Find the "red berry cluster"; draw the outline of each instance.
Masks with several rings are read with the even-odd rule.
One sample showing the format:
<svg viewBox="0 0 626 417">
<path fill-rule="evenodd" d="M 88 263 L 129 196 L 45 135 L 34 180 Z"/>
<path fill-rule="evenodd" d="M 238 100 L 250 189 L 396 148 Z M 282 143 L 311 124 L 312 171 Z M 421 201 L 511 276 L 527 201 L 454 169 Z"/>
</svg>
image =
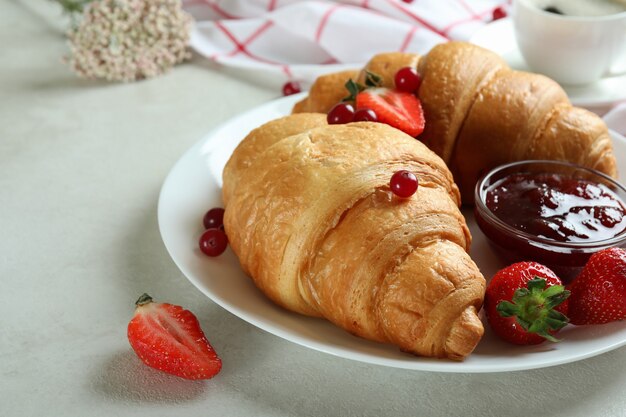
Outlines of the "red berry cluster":
<svg viewBox="0 0 626 417">
<path fill-rule="evenodd" d="M 224 208 L 212 208 L 204 215 L 203 222 L 205 229 L 204 233 L 200 236 L 199 243 L 200 250 L 205 254 L 212 257 L 218 256 L 224 252 L 228 244 L 228 240 L 224 230 L 223 220 L 224 212 Z"/>
<path fill-rule="evenodd" d="M 355 110 L 353 105 L 348 103 L 343 102 L 335 105 L 330 111 L 327 116 L 327 122 L 330 124 L 344 124 L 354 122 L 360 122 L 365 121 L 376 122 L 378 119 L 374 110 L 367 108 L 363 108 Z"/>
</svg>

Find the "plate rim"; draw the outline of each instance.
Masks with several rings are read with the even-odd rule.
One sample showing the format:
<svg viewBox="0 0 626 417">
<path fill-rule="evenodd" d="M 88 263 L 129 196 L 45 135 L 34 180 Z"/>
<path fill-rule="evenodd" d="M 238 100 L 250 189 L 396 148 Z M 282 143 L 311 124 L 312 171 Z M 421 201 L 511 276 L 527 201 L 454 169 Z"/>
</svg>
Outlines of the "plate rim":
<svg viewBox="0 0 626 417">
<path fill-rule="evenodd" d="M 457 362 L 409 355 L 414 361 L 408 362 L 392 358 L 387 358 L 351 351 L 349 357 L 344 350 L 311 340 L 305 339 L 298 335 L 268 324 L 253 315 L 243 312 L 234 305 L 211 292 L 196 278 L 194 273 L 175 256 L 172 244 L 166 237 L 167 233 L 164 229 L 164 202 L 170 187 L 175 178 L 175 174 L 185 162 L 201 149 L 220 139 L 216 134 L 225 127 L 258 112 L 282 104 L 292 103 L 308 94 L 304 92 L 290 96 L 274 99 L 247 110 L 218 124 L 183 152 L 171 167 L 162 183 L 157 202 L 157 218 L 161 239 L 171 259 L 187 280 L 209 299 L 231 314 L 270 334 L 298 345 L 337 357 L 375 365 L 417 371 L 466 374 L 471 373 L 495 373 L 530 370 L 551 367 L 579 361 L 602 354 L 626 345 L 626 336 L 623 340 L 578 354 L 555 360 L 534 361 L 530 364 L 523 361 L 512 361 L 507 367 L 500 364 L 475 364 L 468 362 Z M 611 137 L 623 141 L 626 145 L 626 139 L 617 132 L 609 130 Z M 285 314 L 293 315 L 297 318 L 308 318 L 289 311 L 284 310 Z M 375 343 L 366 340 L 362 340 L 366 343 Z"/>
</svg>

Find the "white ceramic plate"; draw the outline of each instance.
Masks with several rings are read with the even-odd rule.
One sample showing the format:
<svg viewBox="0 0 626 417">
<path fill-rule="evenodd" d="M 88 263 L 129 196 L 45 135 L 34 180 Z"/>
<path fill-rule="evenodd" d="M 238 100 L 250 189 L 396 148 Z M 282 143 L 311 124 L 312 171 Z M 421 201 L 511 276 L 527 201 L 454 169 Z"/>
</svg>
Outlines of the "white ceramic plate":
<svg viewBox="0 0 626 417">
<path fill-rule="evenodd" d="M 235 256 L 229 249 L 220 257 L 210 258 L 203 255 L 197 247 L 197 241 L 202 231 L 202 217 L 209 208 L 221 205 L 221 172 L 227 160 L 238 143 L 249 131 L 267 121 L 288 114 L 292 106 L 302 95 L 276 100 L 249 111 L 222 124 L 185 153 L 175 165 L 164 182 L 159 199 L 158 215 L 161 234 L 166 247 L 174 261 L 188 279 L 212 300 L 233 314 L 262 329 L 288 340 L 313 349 L 350 359 L 376 364 L 407 369 L 447 372 L 495 372 L 538 368 L 571 362 L 600 354 L 626 344 L 626 321 L 599 326 L 577 327 L 569 326 L 560 333 L 564 341 L 558 344 L 547 343 L 532 347 L 516 347 L 496 339 L 486 325 L 486 334 L 472 355 L 462 363 L 423 358 L 400 352 L 396 347 L 370 342 L 351 335 L 321 319 L 310 318 L 286 311 L 270 303 L 242 271 Z M 503 266 L 492 252 L 480 230 L 476 226 L 472 212 L 464 212 L 474 238 L 471 254 L 485 276 L 489 277 Z M 626 140 L 615 133 L 614 142 L 622 173 L 626 173 Z"/>
<path fill-rule="evenodd" d="M 532 72 L 524 60 L 519 50 L 516 42 L 512 20 L 506 17 L 484 26 L 473 35 L 470 42 L 497 53 L 514 69 Z M 589 85 L 581 86 L 562 85 L 573 104 L 580 107 L 598 107 L 609 106 L 626 99 L 626 75 L 607 77 Z"/>
</svg>

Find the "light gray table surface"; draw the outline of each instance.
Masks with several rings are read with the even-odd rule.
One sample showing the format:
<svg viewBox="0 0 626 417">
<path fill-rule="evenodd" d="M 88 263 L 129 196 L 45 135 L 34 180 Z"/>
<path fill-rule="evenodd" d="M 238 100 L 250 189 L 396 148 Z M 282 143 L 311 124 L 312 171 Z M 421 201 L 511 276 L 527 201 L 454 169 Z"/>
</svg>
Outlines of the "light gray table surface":
<svg viewBox="0 0 626 417">
<path fill-rule="evenodd" d="M 278 92 L 233 77 L 197 57 L 162 77 L 138 83 L 112 84 L 77 79 L 60 60 L 67 51 L 63 30 L 66 24 L 53 3 L 39 0 L 0 0 L 0 416 L 505 416 L 626 416 L 626 348 L 575 363 L 537 370 L 495 374 L 447 374 L 387 368 L 343 359 L 301 347 L 255 328 L 211 302 L 185 279 L 168 255 L 159 235 L 156 212 L 158 193 L 165 177 L 178 158 L 207 132 L 230 117 L 279 96 Z M 125 328 L 132 314 L 134 300 L 145 290 L 161 300 L 183 305 L 194 312 L 225 364 L 221 373 L 210 381 L 190 382 L 163 374 L 144 366 L 129 348 Z"/>
</svg>

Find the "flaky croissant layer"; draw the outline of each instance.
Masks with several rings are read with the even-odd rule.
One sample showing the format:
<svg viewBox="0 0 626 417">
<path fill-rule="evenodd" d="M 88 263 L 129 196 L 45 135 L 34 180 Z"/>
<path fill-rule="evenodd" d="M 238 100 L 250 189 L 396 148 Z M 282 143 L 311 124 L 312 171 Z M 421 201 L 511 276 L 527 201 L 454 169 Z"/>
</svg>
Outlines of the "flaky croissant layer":
<svg viewBox="0 0 626 417">
<path fill-rule="evenodd" d="M 264 293 L 278 305 L 298 313 L 325 318 L 355 335 L 376 341 L 395 344 L 403 350 L 420 355 L 462 359 L 474 349 L 483 334 L 483 328 L 477 314 L 482 302 L 486 282 L 468 254 L 471 236 L 459 208 L 459 192 L 445 163 L 424 145 L 396 129 L 377 123 L 358 123 L 327 126 L 324 115 L 303 113 L 275 120 L 251 132 L 236 149 L 224 170 L 225 227 L 232 248 L 244 269 Z M 400 199 L 392 194 L 388 187 L 390 177 L 401 168 L 415 172 L 419 182 L 418 192 L 408 199 Z"/>
<path fill-rule="evenodd" d="M 487 50 L 465 42 L 449 42 L 435 47 L 425 56 L 403 53 L 388 53 L 374 56 L 361 72 L 349 71 L 319 77 L 312 87 L 309 96 L 294 106 L 293 112 L 314 112 L 327 113 L 345 94 L 344 83 L 350 78 L 362 80 L 366 70 L 381 75 L 385 87 L 394 87 L 393 76 L 398 69 L 407 66 L 417 68 L 423 80 L 418 92 L 425 113 L 426 127 L 419 139 L 444 160 L 451 170 L 460 189 L 464 203 L 472 203 L 475 184 L 481 175 L 500 164 L 527 159 L 563 160 L 598 170 L 613 177 L 617 176 L 616 163 L 608 130 L 603 121 L 595 114 L 571 105 L 564 91 L 557 83 L 542 75 L 511 70 L 499 56 Z"/>
</svg>

